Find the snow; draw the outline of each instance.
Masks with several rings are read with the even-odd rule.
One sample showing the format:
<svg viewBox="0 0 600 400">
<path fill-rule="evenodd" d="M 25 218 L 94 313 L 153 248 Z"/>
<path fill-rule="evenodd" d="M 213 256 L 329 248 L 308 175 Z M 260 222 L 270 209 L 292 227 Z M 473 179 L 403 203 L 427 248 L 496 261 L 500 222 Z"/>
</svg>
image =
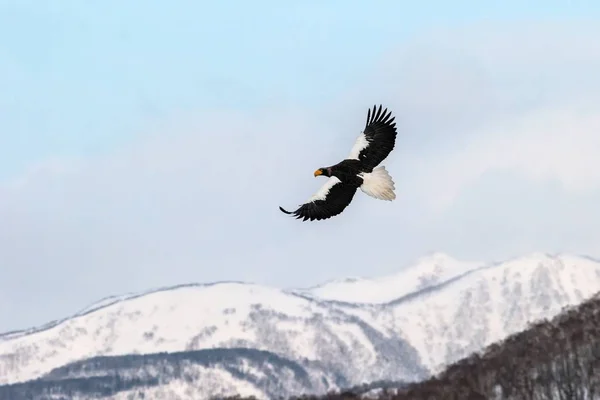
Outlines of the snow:
<svg viewBox="0 0 600 400">
<path fill-rule="evenodd" d="M 78 315 L 49 329 L 32 334 L 0 342 L 0 355 L 20 354 L 16 364 L 0 360 L 0 383 L 28 380 L 48 372 L 53 368 L 77 360 L 99 355 L 115 355 L 169 352 L 207 348 L 248 346 L 263 350 L 275 350 L 292 358 L 318 359 L 324 346 L 336 346 L 333 342 L 316 345 L 321 339 L 322 330 L 328 330 L 345 336 L 352 335 L 352 330 L 343 326 L 355 324 L 346 316 L 331 318 L 327 306 L 277 289 L 250 284 L 236 283 L 221 283 L 212 285 L 193 285 L 158 291 L 126 299 L 89 313 Z M 354 343 L 360 343 L 367 349 L 373 348 L 362 332 L 354 330 Z M 323 315 L 321 325 L 314 324 L 314 316 Z M 375 355 L 369 355 L 370 359 L 376 360 Z M 273 320 L 278 315 L 281 321 Z"/>
<path fill-rule="evenodd" d="M 567 254 L 554 255 L 534 253 L 500 263 L 464 262 L 441 253 L 433 253 L 416 261 L 413 265 L 387 277 L 345 279 L 306 289 L 286 290 L 237 282 L 186 285 L 105 299 L 64 320 L 4 337 L 0 342 L 0 384 L 23 381 L 39 377 L 58 366 L 97 355 L 117 355 L 230 347 L 247 347 L 269 351 L 296 362 L 312 361 L 323 369 L 310 374 L 340 374 L 356 384 L 383 379 L 413 379 L 424 368 L 431 372 L 509 335 L 527 328 L 528 323 L 558 314 L 564 306 L 578 304 L 600 291 L 600 262 L 586 257 Z M 218 388 L 234 386 L 261 397 L 249 383 L 215 367 L 197 372 L 202 376 L 209 376 Z M 167 398 L 176 398 L 190 388 L 186 384 L 173 382 L 154 390 Z M 248 374 L 259 377 L 264 372 L 249 367 Z M 157 398 L 153 394 L 147 391 L 146 398 Z"/>
<path fill-rule="evenodd" d="M 394 305 L 393 318 L 402 327 L 410 343 L 417 348 L 428 368 L 437 371 L 445 365 L 509 335 L 526 329 L 528 324 L 543 318 L 549 318 L 561 312 L 563 307 L 578 304 L 600 291 L 600 263 L 581 257 L 570 255 L 553 256 L 541 253 L 533 254 L 475 270 L 462 278 L 436 290 Z"/>
<path fill-rule="evenodd" d="M 300 292 L 322 299 L 356 303 L 386 303 L 407 295 L 424 289 L 432 285 L 443 282 L 461 275 L 483 265 L 481 262 L 461 262 L 443 253 L 434 253 L 419 259 L 414 265 L 408 267 L 393 275 L 369 279 L 363 278 L 353 278 L 330 282 L 314 288 L 301 290 Z"/>
<path fill-rule="evenodd" d="M 127 299 L 135 296 L 135 294 L 126 294 L 120 295 L 110 296 L 93 303 L 90 305 L 80 310 L 76 315 L 82 315 L 110 305 L 116 303 L 120 302 Z"/>
</svg>

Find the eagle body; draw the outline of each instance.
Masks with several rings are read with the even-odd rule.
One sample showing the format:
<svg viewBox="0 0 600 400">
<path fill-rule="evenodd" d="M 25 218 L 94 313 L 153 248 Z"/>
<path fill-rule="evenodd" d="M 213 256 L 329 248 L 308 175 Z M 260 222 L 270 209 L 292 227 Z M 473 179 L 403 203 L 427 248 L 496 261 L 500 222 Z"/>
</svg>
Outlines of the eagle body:
<svg viewBox="0 0 600 400">
<path fill-rule="evenodd" d="M 339 163 L 330 167 L 319 169 L 320 173 L 315 176 L 321 175 L 330 177 L 333 176 L 338 178 L 342 182 L 348 184 L 355 184 L 358 188 L 363 182 L 363 178 L 359 174 L 363 172 L 371 172 L 362 166 L 361 162 L 357 160 L 345 159 Z"/>
<path fill-rule="evenodd" d="M 356 140 L 347 158 L 334 165 L 317 169 L 314 173 L 315 177 L 320 176 L 329 177 L 327 181 L 308 201 L 301 205 L 295 211 L 291 212 L 279 207 L 282 212 L 293 215 L 298 219 L 309 220 L 321 220 L 330 218 L 339 214 L 350 204 L 358 188 L 366 194 L 377 199 L 390 201 L 395 199 L 394 182 L 384 166 L 378 166 L 389 154 L 393 150 L 397 133 L 394 119 L 389 112 L 380 105 L 378 109 L 374 106 L 372 111 L 368 111 L 367 120 L 364 130 Z"/>
</svg>

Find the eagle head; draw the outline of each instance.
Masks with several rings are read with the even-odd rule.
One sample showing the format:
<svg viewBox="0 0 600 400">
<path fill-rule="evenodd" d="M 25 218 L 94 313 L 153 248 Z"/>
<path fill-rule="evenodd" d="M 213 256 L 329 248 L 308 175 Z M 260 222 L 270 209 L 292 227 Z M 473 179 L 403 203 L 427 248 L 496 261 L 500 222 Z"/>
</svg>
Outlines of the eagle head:
<svg viewBox="0 0 600 400">
<path fill-rule="evenodd" d="M 314 176 L 316 177 L 321 175 L 323 176 L 330 177 L 331 175 L 331 168 L 319 168 L 314 172 Z"/>
</svg>

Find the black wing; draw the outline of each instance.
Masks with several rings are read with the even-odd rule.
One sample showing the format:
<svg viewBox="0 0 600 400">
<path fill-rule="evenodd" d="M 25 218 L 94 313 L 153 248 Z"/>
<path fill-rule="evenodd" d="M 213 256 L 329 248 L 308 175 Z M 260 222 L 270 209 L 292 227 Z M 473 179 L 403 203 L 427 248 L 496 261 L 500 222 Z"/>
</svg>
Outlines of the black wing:
<svg viewBox="0 0 600 400">
<path fill-rule="evenodd" d="M 397 134 L 396 125 L 394 121 L 395 117 L 391 118 L 391 111 L 388 112 L 387 108 L 382 112 L 381 104 L 378 109 L 374 106 L 372 110 L 368 109 L 368 114 L 365 129 L 357 139 L 352 149 L 348 158 L 360 160 L 366 168 L 373 169 L 383 161 L 394 148 Z"/>
<path fill-rule="evenodd" d="M 279 207 L 282 212 L 294 215 L 297 219 L 310 220 L 321 220 L 330 218 L 339 214 L 350 204 L 355 194 L 357 189 L 356 185 L 342 183 L 337 177 L 330 177 L 323 187 L 304 204 L 303 204 L 296 210 L 292 212 L 287 211 L 281 207 Z"/>
</svg>

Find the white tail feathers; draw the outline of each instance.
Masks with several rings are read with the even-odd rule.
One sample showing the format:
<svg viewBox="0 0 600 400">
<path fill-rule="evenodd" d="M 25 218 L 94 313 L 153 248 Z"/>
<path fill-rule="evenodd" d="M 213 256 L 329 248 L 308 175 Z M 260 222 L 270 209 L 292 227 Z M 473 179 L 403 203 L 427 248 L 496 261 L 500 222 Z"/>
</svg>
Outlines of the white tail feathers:
<svg viewBox="0 0 600 400">
<path fill-rule="evenodd" d="M 375 167 L 371 173 L 359 174 L 363 179 L 363 184 L 359 187 L 364 193 L 374 198 L 382 200 L 391 201 L 396 198 L 394 182 L 384 166 Z"/>
</svg>

